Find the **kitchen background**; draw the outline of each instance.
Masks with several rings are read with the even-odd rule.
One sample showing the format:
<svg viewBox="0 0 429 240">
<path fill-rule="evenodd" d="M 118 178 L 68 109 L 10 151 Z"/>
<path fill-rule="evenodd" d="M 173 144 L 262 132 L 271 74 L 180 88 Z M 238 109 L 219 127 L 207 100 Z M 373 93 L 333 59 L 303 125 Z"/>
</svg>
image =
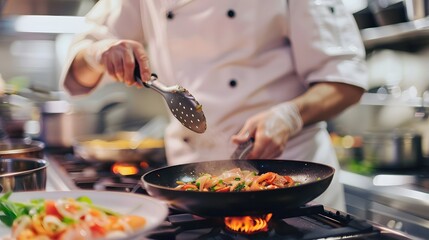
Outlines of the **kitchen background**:
<svg viewBox="0 0 429 240">
<path fill-rule="evenodd" d="M 352 12 L 361 31 L 362 38 L 366 47 L 370 81 L 370 87 L 359 103 L 329 122 L 329 130 L 343 168 L 343 179 L 346 186 L 348 211 L 362 217 L 380 222 L 389 227 L 424 234 L 429 232 L 429 217 L 427 211 L 429 200 L 427 196 L 428 189 L 429 143 L 429 14 L 429 0 L 343 0 L 350 12 Z M 0 110 L 4 126 L 13 137 L 24 135 L 43 140 L 48 147 L 70 147 L 74 138 L 81 135 L 122 130 L 134 130 L 155 116 L 165 116 L 167 112 L 159 96 L 151 90 L 128 88 L 120 84 L 110 84 L 98 89 L 89 96 L 71 99 L 59 89 L 58 78 L 73 34 L 84 29 L 84 16 L 97 1 L 91 0 L 0 0 L 0 76 L 6 86 L 6 93 L 1 97 Z M 376 172 L 380 176 L 397 176 L 389 179 L 389 185 L 397 186 L 402 184 L 407 188 L 381 190 L 373 188 L 376 184 L 373 177 Z M 399 202 L 403 195 L 392 195 L 391 190 L 400 194 L 417 186 L 425 188 L 426 196 L 412 196 Z M 151 101 L 144 108 L 141 103 Z"/>
<path fill-rule="evenodd" d="M 8 108 L 9 117 L 4 117 L 4 123 L 9 119 L 14 120 L 12 124 L 3 123 L 6 127 L 13 128 L 20 134 L 20 128 L 24 127 L 25 134 L 35 137 L 39 137 L 53 145 L 71 145 L 74 136 L 93 133 L 98 133 L 104 129 L 110 133 L 119 129 L 138 127 L 153 116 L 166 114 L 165 107 L 157 94 L 152 91 L 140 90 L 126 87 L 121 84 L 109 84 L 97 90 L 89 96 L 71 99 L 61 91 L 58 81 L 67 51 L 73 34 L 85 29 L 84 16 L 97 1 L 93 0 L 19 0 L 7 1 L 1 0 L 0 5 L 2 9 L 0 21 L 0 74 L 11 92 L 20 92 L 12 96 L 7 96 L 2 100 L 14 106 L 11 112 Z M 51 129 L 56 126 L 57 131 L 49 131 L 56 136 L 47 135 L 45 130 L 48 125 Z M 141 102 L 152 102 L 146 107 L 141 107 Z M 79 123 L 78 127 L 69 126 L 74 123 Z M 87 123 L 86 127 L 81 124 L 82 120 Z"/>
<path fill-rule="evenodd" d="M 133 124 L 142 118 L 149 119 L 155 115 L 166 113 L 162 101 L 150 101 L 154 103 L 162 103 L 143 108 L 138 107 L 140 103 L 159 97 L 151 91 L 139 90 L 125 87 L 120 84 L 111 84 L 97 90 L 92 96 L 70 99 L 60 90 L 58 82 L 60 71 L 64 63 L 66 53 L 73 34 L 84 29 L 84 16 L 97 1 L 93 0 L 17 0 L 11 1 L 1 0 L 0 37 L 0 73 L 3 79 L 11 85 L 19 85 L 20 96 L 27 97 L 48 112 L 62 110 L 50 108 L 57 106 L 52 101 L 66 101 L 70 109 L 61 109 L 77 115 L 96 115 L 107 110 L 106 117 L 107 131 L 113 131 L 120 126 Z M 413 128 L 424 134 L 427 117 L 425 106 L 429 103 L 428 59 L 429 55 L 428 28 L 429 24 L 426 18 L 426 1 L 403 0 L 343 0 L 347 7 L 353 13 L 360 28 L 367 51 L 367 59 L 370 76 L 370 90 L 364 96 L 360 104 L 351 108 L 331 122 L 331 131 L 342 135 L 360 135 L 364 132 L 372 130 L 391 130 L 397 128 Z M 429 155 L 429 138 L 424 136 L 423 152 Z M 37 134 L 36 124 L 26 124 L 30 133 Z M 30 115 L 29 111 L 24 110 L 14 115 Z M 25 99 L 12 99 L 23 106 Z M 138 97 L 136 101 L 127 101 L 132 97 Z M 26 117 L 36 120 L 34 115 Z"/>
</svg>

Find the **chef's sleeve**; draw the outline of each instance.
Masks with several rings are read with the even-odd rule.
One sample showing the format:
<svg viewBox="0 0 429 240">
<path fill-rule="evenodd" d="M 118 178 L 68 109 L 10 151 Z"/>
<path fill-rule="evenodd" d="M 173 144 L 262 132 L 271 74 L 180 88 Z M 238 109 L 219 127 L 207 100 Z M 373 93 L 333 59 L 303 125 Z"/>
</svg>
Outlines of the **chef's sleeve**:
<svg viewBox="0 0 429 240">
<path fill-rule="evenodd" d="M 300 77 L 306 86 L 319 82 L 339 82 L 354 85 L 367 90 L 368 78 L 365 57 L 365 49 L 361 38 L 360 33 L 352 14 L 347 11 L 341 0 L 290 0 L 288 5 L 289 9 L 288 14 L 289 21 L 288 32 L 288 36 L 292 49 L 297 72 Z"/>
<path fill-rule="evenodd" d="M 81 95 L 90 93 L 94 88 L 89 88 L 81 85 L 74 80 L 70 70 L 71 64 L 78 52 L 86 48 L 96 41 L 103 40 L 128 39 L 138 41 L 144 44 L 144 36 L 140 12 L 140 1 L 128 0 L 123 1 L 119 0 L 99 0 L 96 4 L 85 17 L 86 23 L 86 27 L 84 31 L 75 35 L 69 48 L 67 57 L 60 76 L 60 87 L 71 95 Z M 98 86 L 112 80 L 107 74 L 104 74 Z"/>
</svg>

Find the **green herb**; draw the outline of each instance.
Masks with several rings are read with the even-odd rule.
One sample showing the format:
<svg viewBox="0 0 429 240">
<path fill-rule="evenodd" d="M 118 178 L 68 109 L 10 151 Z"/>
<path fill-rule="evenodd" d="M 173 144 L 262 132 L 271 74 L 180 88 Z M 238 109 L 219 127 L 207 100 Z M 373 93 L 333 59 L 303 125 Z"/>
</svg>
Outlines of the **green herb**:
<svg viewBox="0 0 429 240">
<path fill-rule="evenodd" d="M 45 199 L 40 198 L 38 199 L 34 199 L 30 200 L 30 203 L 37 204 L 44 204 Z"/>
<path fill-rule="evenodd" d="M 215 186 L 211 186 L 209 189 L 209 191 L 214 192 L 216 191 L 216 186 L 214 185 Z"/>
<path fill-rule="evenodd" d="M 86 203 L 92 205 L 93 203 L 91 199 L 89 197 L 85 196 L 81 196 L 75 199 L 79 202 L 81 202 Z"/>
<path fill-rule="evenodd" d="M 62 222 L 68 225 L 73 225 L 71 224 L 77 223 L 75 222 L 77 221 L 72 218 L 66 217 L 64 216 L 62 220 Z"/>
<path fill-rule="evenodd" d="M 238 177 L 233 180 L 239 181 L 242 179 Z"/>
<path fill-rule="evenodd" d="M 81 196 L 76 198 L 77 201 L 80 202 L 88 204 L 89 206 L 105 213 L 108 215 L 115 216 L 120 216 L 120 214 L 111 210 L 105 208 L 97 205 L 94 205 L 92 201 L 89 197 L 85 196 Z"/>
<path fill-rule="evenodd" d="M 35 213 L 39 213 L 45 210 L 45 199 L 36 199 L 30 200 L 30 203 L 26 203 L 14 202 L 8 199 L 13 192 L 8 192 L 0 197 L 0 221 L 7 226 L 11 227 L 14 221 L 21 216 L 30 215 Z M 117 216 L 121 215 L 111 210 L 92 204 L 91 198 L 84 196 L 76 198 L 77 201 L 87 203 L 91 207 L 103 212 L 109 215 Z M 72 224 L 74 220 L 64 217 L 62 221 L 67 224 Z"/>
<path fill-rule="evenodd" d="M 244 189 L 245 188 L 245 184 L 246 183 L 242 182 L 238 184 L 234 190 L 236 192 L 238 192 Z"/>
<path fill-rule="evenodd" d="M 219 184 L 223 184 L 223 180 L 221 178 L 218 183 Z"/>
<path fill-rule="evenodd" d="M 10 227 L 11 227 L 15 219 L 16 219 L 24 215 L 28 215 L 31 209 L 32 209 L 37 206 L 34 204 L 30 204 L 16 203 L 9 200 L 9 198 L 12 193 L 13 192 L 8 192 L 1 197 L 0 198 L 0 221 L 4 223 L 6 225 Z"/>
<path fill-rule="evenodd" d="M 195 184 L 197 187 L 198 188 L 200 188 L 200 182 L 198 182 Z"/>
</svg>

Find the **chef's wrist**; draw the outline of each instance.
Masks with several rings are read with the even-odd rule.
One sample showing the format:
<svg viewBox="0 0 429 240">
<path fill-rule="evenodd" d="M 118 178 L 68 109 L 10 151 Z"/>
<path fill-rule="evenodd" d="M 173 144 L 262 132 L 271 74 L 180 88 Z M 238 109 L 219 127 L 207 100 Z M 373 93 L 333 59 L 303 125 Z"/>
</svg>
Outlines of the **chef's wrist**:
<svg viewBox="0 0 429 240">
<path fill-rule="evenodd" d="M 286 102 L 277 105 L 271 108 L 271 110 L 283 123 L 286 126 L 289 133 L 289 137 L 292 137 L 299 133 L 302 129 L 304 124 L 299 111 L 298 107 L 292 102 Z"/>
<path fill-rule="evenodd" d="M 110 46 L 118 41 L 117 39 L 107 39 L 99 41 L 93 43 L 86 48 L 83 53 L 83 56 L 86 62 L 90 68 L 98 72 L 104 72 L 105 70 L 105 66 L 101 63 L 101 59 L 103 54 Z"/>
</svg>

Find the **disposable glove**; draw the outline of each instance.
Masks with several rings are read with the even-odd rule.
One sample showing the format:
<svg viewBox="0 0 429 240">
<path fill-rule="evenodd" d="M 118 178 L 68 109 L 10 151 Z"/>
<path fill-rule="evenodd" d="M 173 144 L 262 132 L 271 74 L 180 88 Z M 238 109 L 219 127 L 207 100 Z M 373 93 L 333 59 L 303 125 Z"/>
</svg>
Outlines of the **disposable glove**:
<svg viewBox="0 0 429 240">
<path fill-rule="evenodd" d="M 297 106 L 291 102 L 284 102 L 286 103 L 279 104 L 266 111 L 254 116 L 247 120 L 245 124 L 238 134 L 232 137 L 232 142 L 239 144 L 244 142 L 250 139 L 250 137 L 254 137 L 255 140 L 253 149 L 246 158 L 275 158 L 282 154 L 286 146 L 287 141 L 301 131 L 303 127 L 303 123 Z"/>
</svg>

